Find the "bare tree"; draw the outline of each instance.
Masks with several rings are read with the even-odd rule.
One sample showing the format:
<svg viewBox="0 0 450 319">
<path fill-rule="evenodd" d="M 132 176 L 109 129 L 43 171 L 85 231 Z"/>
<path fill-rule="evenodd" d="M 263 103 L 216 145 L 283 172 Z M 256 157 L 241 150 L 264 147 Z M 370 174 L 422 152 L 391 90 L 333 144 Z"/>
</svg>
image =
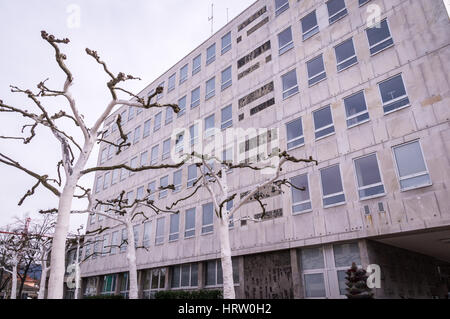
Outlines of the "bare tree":
<svg viewBox="0 0 450 319">
<path fill-rule="evenodd" d="M 201 187 L 205 187 L 209 194 L 213 204 L 216 216 L 219 220 L 219 233 L 222 271 L 223 277 L 223 295 L 225 299 L 235 299 L 229 228 L 230 222 L 235 222 L 243 219 L 258 222 L 262 221 L 266 214 L 266 204 L 263 203 L 264 198 L 268 197 L 267 189 L 272 191 L 283 192 L 281 186 L 293 187 L 302 191 L 305 189 L 292 184 L 289 180 L 280 177 L 284 165 L 288 163 L 318 163 L 312 157 L 305 159 L 298 159 L 288 154 L 277 149 L 266 158 L 253 164 L 249 162 L 234 164 L 232 160 L 224 159 L 220 159 L 214 156 L 210 156 L 193 152 L 192 156 L 198 159 L 197 164 L 201 171 L 201 175 L 200 179 L 196 181 L 197 186 L 196 190 Z M 233 193 L 228 185 L 228 176 L 227 172 L 233 169 L 260 171 L 271 170 L 271 174 L 261 174 L 260 182 L 252 187 L 252 190 L 243 196 L 237 196 L 237 193 Z M 245 205 L 252 201 L 256 201 L 262 210 L 259 218 L 237 217 L 237 212 Z M 231 208 L 226 206 L 230 203 L 234 204 Z"/>
<path fill-rule="evenodd" d="M 56 178 L 51 178 L 48 172 L 43 174 L 25 167 L 17 160 L 13 159 L 5 153 L 0 152 L 0 163 L 17 169 L 34 178 L 36 182 L 19 201 L 20 206 L 28 197 L 33 195 L 39 186 L 43 186 L 58 198 L 58 208 L 51 210 L 57 213 L 57 218 L 51 251 L 51 265 L 48 289 L 48 295 L 50 299 L 61 299 L 63 295 L 63 290 L 65 267 L 65 245 L 69 229 L 70 215 L 74 198 L 86 198 L 88 190 L 79 185 L 80 179 L 87 174 L 98 171 L 105 171 L 123 168 L 131 170 L 132 168 L 125 165 L 121 165 L 110 167 L 96 167 L 85 169 L 96 143 L 104 142 L 115 146 L 118 154 L 125 147 L 130 145 L 121 127 L 121 119 L 118 115 L 116 120 L 122 139 L 120 143 L 113 143 L 104 139 L 106 131 L 101 129 L 105 120 L 114 110 L 116 106 L 122 105 L 145 109 L 167 107 L 171 107 L 175 113 L 179 112 L 178 106 L 174 104 L 161 105 L 150 100 L 162 92 L 162 88 L 158 87 L 153 94 L 144 99 L 119 86 L 127 81 L 140 79 L 130 75 L 126 75 L 121 72 L 115 75 L 110 71 L 105 62 L 101 60 L 97 52 L 87 48 L 86 53 L 98 63 L 110 79 L 107 83 L 107 87 L 111 95 L 111 100 L 104 108 L 101 114 L 90 128 L 86 123 L 74 98 L 71 93 L 71 88 L 74 82 L 74 76 L 65 62 L 67 56 L 61 52 L 60 46 L 70 43 L 68 38 L 60 39 L 42 30 L 41 36 L 54 50 L 56 62 L 66 77 L 61 89 L 53 89 L 49 87 L 46 80 L 40 82 L 37 86 L 38 90 L 34 92 L 29 89 L 23 89 L 16 86 L 11 86 L 11 92 L 22 94 L 30 100 L 37 111 L 33 112 L 24 107 L 18 107 L 7 104 L 0 100 L 0 112 L 13 113 L 30 121 L 22 127 L 22 132 L 28 131 L 30 135 L 18 136 L 1 136 L 0 138 L 16 140 L 27 144 L 32 142 L 38 127 L 48 128 L 61 147 L 61 159 L 56 165 Z M 43 100 L 50 97 L 62 97 L 68 102 L 68 111 L 62 110 L 52 115 L 44 105 Z M 60 128 L 60 121 L 64 119 L 71 122 L 76 130 L 68 132 Z M 169 165 L 141 167 L 140 170 L 154 169 L 172 167 Z M 83 138 L 82 142 L 76 140 L 74 132 L 81 132 Z M 117 93 L 126 94 L 131 100 L 120 99 Z M 82 190 L 82 194 L 76 194 L 76 190 Z"/>
<path fill-rule="evenodd" d="M 125 226 L 127 234 L 127 239 L 118 245 L 110 245 L 103 248 L 123 247 L 126 244 L 127 254 L 127 261 L 129 272 L 129 282 L 130 280 L 129 295 L 129 299 L 138 299 L 137 264 L 136 253 L 137 249 L 148 249 L 144 246 L 136 246 L 134 231 L 134 227 L 140 222 L 142 223 L 149 219 L 150 215 L 169 214 L 179 214 L 179 210 L 174 210 L 175 204 L 169 209 L 165 209 L 158 207 L 152 197 L 163 191 L 174 190 L 175 186 L 171 184 L 160 188 L 155 191 L 147 190 L 147 194 L 141 198 L 130 199 L 125 197 L 126 192 L 122 191 L 118 197 L 108 200 L 95 200 L 88 194 L 90 204 L 87 209 L 82 211 L 73 211 L 74 214 L 81 214 L 88 213 L 92 215 L 97 215 L 105 217 L 114 221 L 118 224 Z M 192 196 L 192 195 L 178 201 L 178 203 Z M 106 230 L 102 227 L 101 231 Z M 95 250 L 93 253 L 96 254 Z"/>
</svg>

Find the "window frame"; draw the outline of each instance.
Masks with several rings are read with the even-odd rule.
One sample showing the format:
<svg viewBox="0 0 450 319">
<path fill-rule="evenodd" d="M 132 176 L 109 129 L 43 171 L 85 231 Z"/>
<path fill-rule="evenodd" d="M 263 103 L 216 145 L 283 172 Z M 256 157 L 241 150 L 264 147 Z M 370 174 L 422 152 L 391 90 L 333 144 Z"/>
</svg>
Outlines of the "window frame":
<svg viewBox="0 0 450 319">
<path fill-rule="evenodd" d="M 282 87 L 282 94 L 283 100 L 286 100 L 291 97 L 299 93 L 299 88 L 297 74 L 296 68 L 293 69 L 281 75 Z M 293 86 L 285 89 L 284 86 L 284 78 L 292 73 L 295 75 L 296 83 L 297 84 Z"/>
<path fill-rule="evenodd" d="M 156 220 L 155 240 L 155 246 L 162 245 L 164 244 L 165 240 L 164 241 L 165 225 L 165 216 L 158 218 Z M 161 229 L 162 234 L 158 235 L 158 229 Z M 161 225 L 158 223 L 162 220 Z M 162 228 L 157 227 L 159 226 Z"/>
<path fill-rule="evenodd" d="M 345 40 L 341 42 L 337 45 L 334 48 L 335 53 L 336 61 L 337 72 L 339 73 L 344 71 L 359 63 L 355 45 L 354 44 L 353 37 L 349 37 L 351 38 Z M 339 62 L 338 61 L 338 57 L 336 49 L 342 45 L 346 44 L 346 43 L 350 41 L 351 41 L 354 53 L 353 55 Z M 340 69 L 340 66 L 352 60 L 352 58 L 356 60 L 352 63 Z"/>
<path fill-rule="evenodd" d="M 387 18 L 385 18 L 380 20 L 380 26 L 385 20 L 389 33 L 389 37 L 382 40 L 372 45 L 371 46 L 369 37 L 368 33 L 368 30 L 373 28 L 374 26 L 365 29 L 366 38 L 368 42 L 369 51 L 370 57 L 372 57 L 394 46 L 395 46 L 395 44 L 389 24 Z M 377 51 L 373 52 L 371 50 L 375 47 L 385 42 L 390 41 L 388 40 L 392 40 L 392 44 L 389 45 Z"/>
<path fill-rule="evenodd" d="M 336 134 L 336 129 L 334 125 L 334 119 L 332 110 L 331 105 L 327 105 L 327 106 L 322 107 L 312 112 L 313 116 L 313 120 L 314 130 L 315 141 L 319 141 L 320 140 Z M 325 109 L 328 108 L 329 108 L 331 116 L 331 124 L 328 125 L 320 128 L 318 130 L 316 127 L 314 115 L 317 112 Z M 317 137 L 316 133 L 317 134 L 319 130 L 319 132 L 327 129 L 331 127 L 333 127 L 333 132 L 326 134 L 322 136 L 318 137 Z"/>
<path fill-rule="evenodd" d="M 232 46 L 232 42 L 231 31 L 227 32 L 225 35 L 221 37 L 221 55 L 222 55 L 231 50 Z M 230 39 L 229 44 L 228 43 L 225 47 L 223 42 L 226 37 L 228 37 L 228 35 Z"/>
<path fill-rule="evenodd" d="M 170 77 L 169 75 L 168 84 L 168 93 L 175 89 L 176 83 L 176 73 L 173 73 Z M 171 85 L 171 80 L 173 83 L 172 87 Z"/>
<path fill-rule="evenodd" d="M 343 0 L 342 1 L 344 4 L 344 8 L 341 9 L 334 13 L 335 14 L 330 15 L 328 4 L 329 3 L 333 1 L 341 1 L 341 0 L 328 0 L 326 3 L 327 7 L 328 19 L 329 25 L 331 25 L 335 23 L 343 18 L 348 15 L 347 4 L 346 6 L 345 0 Z M 340 13 L 345 12 L 340 16 L 337 15 L 342 14 Z M 335 19 L 333 18 L 336 17 L 336 16 L 338 17 Z"/>
<path fill-rule="evenodd" d="M 215 61 L 216 57 L 216 44 L 215 42 L 209 46 L 206 50 L 206 66 L 207 66 Z M 209 53 L 210 53 L 210 49 L 214 49 L 212 50 L 214 51 L 212 56 L 208 57 Z"/>
<path fill-rule="evenodd" d="M 311 59 L 306 62 L 306 65 L 308 77 L 308 86 L 309 88 L 327 79 L 327 75 L 325 65 L 323 58 L 323 53 L 320 54 Z M 308 64 L 313 61 L 320 58 L 321 58 L 323 67 L 323 71 L 320 72 L 311 76 L 310 76 L 308 68 Z M 321 76 L 324 75 L 324 77 Z"/>
<path fill-rule="evenodd" d="M 386 189 L 380 167 L 380 163 L 378 158 L 378 154 L 376 152 L 372 152 L 374 153 L 367 154 L 357 157 L 353 159 L 353 164 L 355 180 L 359 200 L 362 201 L 368 200 L 385 196 L 386 194 Z M 375 159 L 380 177 L 380 182 L 378 183 L 373 184 L 364 186 L 360 186 L 359 184 L 358 177 L 358 172 L 356 168 L 356 161 L 373 156 L 375 155 Z M 378 186 L 383 186 L 384 191 L 381 193 L 369 196 L 363 197 L 361 197 L 360 191 L 363 190 L 375 187 L 377 187 Z"/>
<path fill-rule="evenodd" d="M 206 81 L 205 84 L 205 101 L 210 99 L 211 98 L 215 96 L 215 89 L 216 85 L 215 80 L 215 76 L 213 76 L 213 77 Z M 211 81 L 214 85 L 212 90 L 208 92 L 208 83 L 211 83 Z"/>
<path fill-rule="evenodd" d="M 347 203 L 347 196 L 345 195 L 345 191 L 344 184 L 342 180 L 342 169 L 340 163 L 336 163 L 323 168 L 319 169 L 320 188 L 322 201 L 322 207 L 325 209 L 339 206 L 344 205 Z M 339 170 L 340 180 L 342 191 L 336 193 L 325 195 L 324 194 L 323 184 L 322 179 L 322 171 L 336 166 L 338 166 Z M 328 198 L 339 196 L 340 195 L 344 195 L 344 201 L 343 201 L 328 205 L 325 205 L 324 200 Z"/>
<path fill-rule="evenodd" d="M 200 86 L 198 86 L 198 87 L 192 90 L 191 93 L 191 103 L 190 105 L 191 109 L 192 109 L 200 105 L 201 97 L 201 93 Z M 194 90 L 195 91 L 197 91 L 198 89 L 198 99 L 194 100 L 193 97 Z"/>
<path fill-rule="evenodd" d="M 287 1 L 279 7 L 277 9 L 276 4 L 276 0 L 274 2 L 275 17 L 277 17 L 284 12 L 289 9 L 290 5 L 289 4 L 289 0 L 285 0 Z"/>
<path fill-rule="evenodd" d="M 196 207 L 192 207 L 194 208 L 187 209 L 185 210 L 185 214 L 184 233 L 184 239 L 187 239 L 192 238 L 196 236 Z M 187 228 L 187 220 L 188 220 L 187 216 L 189 211 L 193 212 L 193 219 L 194 223 L 193 228 Z"/>
<path fill-rule="evenodd" d="M 196 74 L 201 71 L 201 53 L 200 53 L 192 59 L 192 76 Z M 199 66 L 195 67 L 195 62 L 198 58 L 198 65 Z"/>
<path fill-rule="evenodd" d="M 290 151 L 304 146 L 305 145 L 305 141 L 303 125 L 303 120 L 301 116 L 290 121 L 285 124 L 286 130 L 286 139 L 287 151 Z M 290 140 L 288 140 L 288 127 L 291 123 L 292 124 L 300 119 L 300 123 L 302 130 L 301 135 L 294 138 Z M 303 140 L 301 143 L 296 145 L 292 147 L 289 147 L 289 144 L 299 141 L 302 140 Z"/>
<path fill-rule="evenodd" d="M 221 91 L 223 91 L 232 85 L 232 66 L 230 65 L 221 72 Z M 230 78 L 226 81 L 224 83 L 224 73 L 227 72 L 228 70 L 230 74 Z"/>
<path fill-rule="evenodd" d="M 405 82 L 403 78 L 403 73 L 399 73 L 384 80 L 377 83 L 378 89 L 379 94 L 383 109 L 384 115 L 387 115 L 403 109 L 407 108 L 411 106 L 411 103 Z M 404 90 L 405 90 L 405 95 L 398 97 L 387 102 L 383 102 L 383 96 L 382 94 L 380 85 L 383 83 L 390 81 L 398 77 L 398 76 L 401 78 Z M 407 98 L 408 99 L 408 103 L 400 107 L 391 110 L 387 112 L 385 111 L 385 107 L 387 107 L 393 104 L 401 101 Z"/>
<path fill-rule="evenodd" d="M 280 57 L 282 55 L 294 48 L 294 41 L 293 37 L 292 28 L 293 27 L 289 26 L 277 34 L 278 44 L 278 53 Z M 280 39 L 280 35 L 289 30 L 290 32 L 291 40 L 287 43 L 286 43 L 281 46 Z"/>
<path fill-rule="evenodd" d="M 171 242 L 175 242 L 179 240 L 180 226 L 180 215 L 178 214 L 172 214 L 170 215 L 169 224 L 169 243 Z M 174 218 L 177 218 L 178 220 L 176 223 L 176 228 L 177 228 L 175 232 L 172 232 L 172 222 Z"/>
<path fill-rule="evenodd" d="M 214 233 L 214 207 L 213 203 L 207 203 L 202 205 L 202 220 L 201 235 L 208 235 Z M 212 223 L 210 224 L 204 224 L 203 222 L 205 211 L 205 207 L 209 205 L 211 205 L 212 210 L 211 215 L 212 213 Z"/>
<path fill-rule="evenodd" d="M 233 113 L 232 104 L 230 104 L 221 109 L 221 129 L 223 130 L 233 126 Z M 224 121 L 224 110 L 229 109 L 227 108 L 231 108 L 231 117 L 228 119 Z"/>
<path fill-rule="evenodd" d="M 363 89 L 359 91 L 347 96 L 343 98 L 344 108 L 346 116 L 346 120 L 347 128 L 348 129 L 361 125 L 370 121 L 371 120 L 369 110 L 368 112 L 367 101 L 365 95 L 365 90 Z M 355 96 L 362 93 L 365 104 L 365 106 L 366 110 L 352 115 L 350 116 L 347 115 L 347 106 L 345 102 L 346 100 Z M 354 124 L 349 125 L 349 121 L 355 118 L 357 118 L 367 113 L 368 117 L 368 118 L 364 120 L 358 122 Z"/>
<path fill-rule="evenodd" d="M 412 190 L 428 187 L 433 185 L 433 183 L 425 156 L 423 150 L 420 139 L 416 139 L 411 141 L 396 145 L 391 148 L 394 162 L 395 164 L 395 169 L 399 186 L 400 192 L 406 192 Z M 398 165 L 398 162 L 395 153 L 395 149 L 404 146 L 414 143 L 418 143 L 419 147 L 426 170 L 419 173 L 414 174 L 401 177 Z M 423 176 L 428 175 L 430 183 L 417 186 L 413 186 L 405 188 L 402 188 L 401 181 L 417 177 Z"/>
<path fill-rule="evenodd" d="M 296 177 L 301 177 L 306 175 L 307 186 L 307 190 L 309 199 L 304 201 L 298 202 L 294 202 L 293 199 L 293 194 L 292 192 L 296 189 L 292 188 L 291 191 L 291 212 L 293 216 L 301 215 L 302 214 L 311 212 L 313 210 L 312 205 L 312 201 L 310 187 L 310 177 L 308 173 L 307 172 L 305 173 L 293 176 L 288 180 L 292 183 L 292 179 Z M 308 203 L 311 205 L 311 208 L 303 210 L 296 212 L 294 212 L 294 206 L 302 205 Z"/>
<path fill-rule="evenodd" d="M 302 27 L 302 40 L 305 41 L 310 38 L 311 38 L 315 35 L 320 32 L 320 30 L 317 19 L 317 15 L 316 10 L 314 10 L 309 13 L 305 15 L 300 19 L 300 23 Z M 311 15 L 314 14 L 316 22 L 316 25 L 305 31 L 303 29 L 303 19 L 307 18 L 307 17 Z"/>
<path fill-rule="evenodd" d="M 180 68 L 180 74 L 179 85 L 181 85 L 183 83 L 187 81 L 188 77 L 189 67 L 189 63 L 186 63 L 185 65 Z M 186 73 L 184 74 L 186 74 L 183 78 L 183 70 L 186 69 Z"/>
</svg>

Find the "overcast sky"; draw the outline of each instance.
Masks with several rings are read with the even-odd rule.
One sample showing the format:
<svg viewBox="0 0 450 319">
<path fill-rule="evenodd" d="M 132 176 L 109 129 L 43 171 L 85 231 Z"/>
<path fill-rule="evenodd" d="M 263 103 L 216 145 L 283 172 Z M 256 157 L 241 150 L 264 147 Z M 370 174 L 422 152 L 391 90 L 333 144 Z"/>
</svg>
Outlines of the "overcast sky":
<svg viewBox="0 0 450 319">
<path fill-rule="evenodd" d="M 101 69 L 84 51 L 86 47 L 97 51 L 116 75 L 120 71 L 140 77 L 143 81 L 131 83 L 127 87 L 137 93 L 204 41 L 211 35 L 211 23 L 207 20 L 211 13 L 211 3 L 214 3 L 214 31 L 218 30 L 227 23 L 227 7 L 229 21 L 254 2 L 254 0 L 102 0 L 67 1 L 63 0 L 0 0 L 0 19 L 2 26 L 0 30 L 0 97 L 6 104 L 25 107 L 31 111 L 37 112 L 25 96 L 10 92 L 9 84 L 35 90 L 37 83 L 49 77 L 48 86 L 55 89 L 62 88 L 64 77 L 54 60 L 54 50 L 40 38 L 40 31 L 45 30 L 59 38 L 68 37 L 72 42 L 61 48 L 68 55 L 67 63 L 75 77 L 75 84 L 72 90 L 81 113 L 85 116 L 86 122 L 91 125 L 109 101 L 110 97 L 105 85 L 107 78 Z M 42 209 L 54 208 L 57 204 L 56 197 L 42 187 L 20 207 L 16 205 L 21 197 L 37 182 L 16 169 L 0 164 L 0 226 L 10 223 L 14 217 L 37 216 L 36 212 Z M 0 152 L 17 160 L 26 167 L 42 174 L 56 175 L 56 163 L 60 160 L 59 145 L 48 130 L 40 129 L 32 144 L 24 145 L 18 141 L 0 140 Z M 0 113 L 0 136 L 18 136 L 25 121 L 16 115 Z M 67 107 L 63 99 L 46 100 L 51 113 Z M 72 218 L 71 229 L 85 223 L 86 217 Z M 83 181 L 83 186 L 92 187 L 93 175 Z M 94 166 L 99 152 L 96 148 L 90 164 Z M 83 203 L 75 203 L 75 208 L 84 208 Z"/>
</svg>

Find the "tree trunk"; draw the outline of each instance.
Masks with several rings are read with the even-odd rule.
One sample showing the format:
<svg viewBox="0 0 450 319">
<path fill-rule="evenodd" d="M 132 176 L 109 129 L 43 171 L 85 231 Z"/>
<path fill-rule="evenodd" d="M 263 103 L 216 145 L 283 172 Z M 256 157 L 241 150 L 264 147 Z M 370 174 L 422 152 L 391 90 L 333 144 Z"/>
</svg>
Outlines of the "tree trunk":
<svg viewBox="0 0 450 319">
<path fill-rule="evenodd" d="M 79 288 L 80 280 L 80 238 L 78 235 L 77 240 L 76 261 L 75 276 L 75 284 L 74 299 L 78 299 Z"/>
<path fill-rule="evenodd" d="M 22 295 L 24 284 L 26 280 L 27 274 L 31 265 L 31 264 L 33 260 L 29 260 L 28 264 L 27 264 L 23 274 L 21 275 L 19 291 L 19 296 L 23 296 Z"/>
<path fill-rule="evenodd" d="M 10 299 L 16 299 L 17 297 L 17 264 L 18 263 L 14 262 L 12 270 L 12 277 L 11 290 L 11 294 Z"/>
<path fill-rule="evenodd" d="M 45 289 L 46 284 L 46 280 L 48 271 L 48 268 L 45 261 L 42 265 L 42 270 L 41 274 L 39 290 L 38 295 L 38 299 L 44 299 L 45 297 L 45 293 L 46 287 Z"/>
<path fill-rule="evenodd" d="M 133 226 L 130 220 L 126 222 L 127 226 L 128 239 L 127 252 L 127 258 L 129 269 L 129 279 L 130 283 L 129 288 L 129 299 L 138 299 L 138 291 L 137 276 L 136 255 L 136 251 L 134 235 Z"/>
<path fill-rule="evenodd" d="M 231 253 L 231 249 L 229 235 L 229 223 L 228 218 L 225 213 L 219 221 L 219 230 L 221 253 L 221 261 L 223 277 L 223 295 L 224 299 L 235 299 L 235 292 L 233 278 L 233 273 Z"/>
<path fill-rule="evenodd" d="M 67 181 L 59 200 L 58 215 L 52 244 L 51 259 L 51 267 L 48 288 L 48 299 L 62 299 L 63 297 L 64 280 L 65 270 L 65 246 L 70 224 L 70 216 L 73 197 L 78 179 L 78 178 L 73 177 L 78 175 L 74 171 Z"/>
</svg>

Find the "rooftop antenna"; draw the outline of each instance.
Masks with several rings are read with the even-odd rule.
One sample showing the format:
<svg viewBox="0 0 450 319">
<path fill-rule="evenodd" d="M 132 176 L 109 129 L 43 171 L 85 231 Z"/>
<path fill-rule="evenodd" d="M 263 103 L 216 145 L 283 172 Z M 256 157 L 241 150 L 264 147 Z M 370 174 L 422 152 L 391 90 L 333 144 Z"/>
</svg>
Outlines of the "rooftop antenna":
<svg viewBox="0 0 450 319">
<path fill-rule="evenodd" d="M 211 34 L 213 34 L 213 27 L 214 19 L 213 2 L 211 5 L 211 15 L 212 16 L 208 17 L 208 21 L 211 21 Z"/>
</svg>

